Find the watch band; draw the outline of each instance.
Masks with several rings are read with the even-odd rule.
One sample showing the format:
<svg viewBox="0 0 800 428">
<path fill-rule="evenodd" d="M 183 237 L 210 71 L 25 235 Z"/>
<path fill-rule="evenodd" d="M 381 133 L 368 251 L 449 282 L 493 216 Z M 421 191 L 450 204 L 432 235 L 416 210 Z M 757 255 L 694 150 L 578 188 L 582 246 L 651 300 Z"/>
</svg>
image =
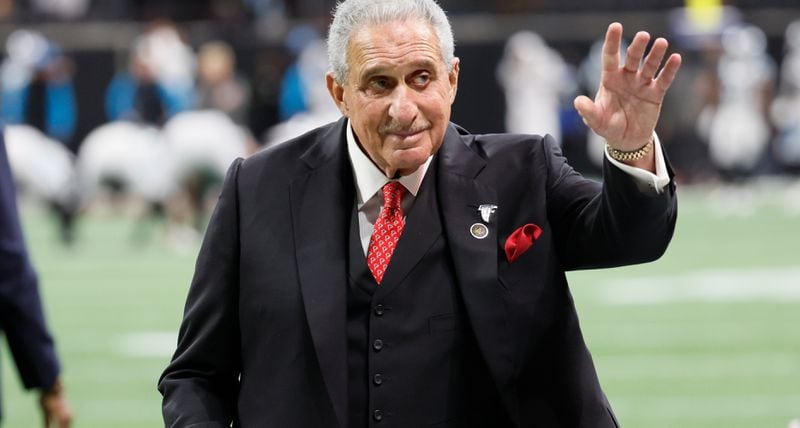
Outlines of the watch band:
<svg viewBox="0 0 800 428">
<path fill-rule="evenodd" d="M 654 143 L 652 137 L 645 145 L 640 148 L 636 150 L 630 151 L 624 151 L 616 149 L 606 144 L 607 149 L 609 156 L 615 160 L 622 162 L 633 161 L 638 160 L 644 158 L 652 149 Z"/>
</svg>

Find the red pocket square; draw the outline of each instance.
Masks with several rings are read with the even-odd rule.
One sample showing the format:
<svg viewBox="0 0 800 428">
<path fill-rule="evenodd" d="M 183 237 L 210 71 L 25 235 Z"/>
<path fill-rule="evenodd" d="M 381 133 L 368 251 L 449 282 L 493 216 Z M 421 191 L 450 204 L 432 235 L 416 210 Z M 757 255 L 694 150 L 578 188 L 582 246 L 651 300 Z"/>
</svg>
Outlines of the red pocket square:
<svg viewBox="0 0 800 428">
<path fill-rule="evenodd" d="M 509 263 L 513 262 L 532 246 L 534 241 L 539 238 L 542 232 L 541 228 L 535 224 L 529 223 L 515 230 L 507 239 L 504 246 L 505 252 Z"/>
</svg>

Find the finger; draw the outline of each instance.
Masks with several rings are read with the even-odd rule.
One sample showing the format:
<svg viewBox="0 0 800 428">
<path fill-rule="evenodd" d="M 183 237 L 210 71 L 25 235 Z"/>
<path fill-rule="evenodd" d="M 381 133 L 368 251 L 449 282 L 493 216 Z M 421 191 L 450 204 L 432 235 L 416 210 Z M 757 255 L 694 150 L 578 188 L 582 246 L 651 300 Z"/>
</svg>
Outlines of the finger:
<svg viewBox="0 0 800 428">
<path fill-rule="evenodd" d="M 667 90 L 673 82 L 682 62 L 682 57 L 678 54 L 672 54 L 668 59 L 655 81 L 659 89 L 663 91 Z"/>
<path fill-rule="evenodd" d="M 645 51 L 650 38 L 649 33 L 642 31 L 637 33 L 627 50 L 625 61 L 625 70 L 634 73 L 638 72 Z"/>
<path fill-rule="evenodd" d="M 663 38 L 657 38 L 644 62 L 642 69 L 642 76 L 646 79 L 653 79 L 655 76 L 661 63 L 662 62 L 668 46 L 668 42 Z"/>
<path fill-rule="evenodd" d="M 596 129 L 600 122 L 598 108 L 592 100 L 585 96 L 581 95 L 581 96 L 576 97 L 573 103 L 576 109 L 583 119 L 583 121 L 589 128 Z"/>
<path fill-rule="evenodd" d="M 605 40 L 603 46 L 602 55 L 603 71 L 614 71 L 618 69 L 620 61 L 620 49 L 622 34 L 622 25 L 616 22 L 611 24 L 610 24 L 606 33 Z"/>
</svg>

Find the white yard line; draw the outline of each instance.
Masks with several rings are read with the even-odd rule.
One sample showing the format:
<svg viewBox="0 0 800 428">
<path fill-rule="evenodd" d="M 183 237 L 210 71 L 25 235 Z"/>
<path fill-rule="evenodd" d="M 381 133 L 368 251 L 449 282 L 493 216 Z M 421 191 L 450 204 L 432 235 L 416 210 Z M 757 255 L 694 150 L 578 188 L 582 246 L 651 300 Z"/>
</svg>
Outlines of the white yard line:
<svg viewBox="0 0 800 428">
<path fill-rule="evenodd" d="M 119 354 L 132 357 L 171 357 L 175 350 L 177 341 L 177 332 L 173 331 L 147 331 L 130 333 L 118 336 L 114 347 Z"/>
<path fill-rule="evenodd" d="M 664 276 L 642 276 L 617 279 L 591 286 L 602 303 L 612 305 L 649 305 L 684 302 L 701 302 L 720 303 L 751 302 L 756 301 L 794 304 L 800 302 L 800 266 L 798 267 L 784 267 L 749 269 L 723 269 L 707 270 Z"/>
<path fill-rule="evenodd" d="M 781 383 L 787 379 L 800 379 L 800 356 L 797 352 L 764 350 L 755 352 L 716 352 L 696 354 L 664 353 L 656 353 L 594 356 L 600 370 L 601 378 L 615 381 L 670 382 L 677 380 L 681 382 L 691 379 L 707 381 L 725 379 L 755 379 L 765 382 L 777 380 Z"/>
<path fill-rule="evenodd" d="M 787 414 L 786 424 L 790 423 L 792 417 L 797 416 L 797 410 L 800 405 L 800 395 L 778 394 L 701 394 L 650 396 L 645 393 L 635 395 L 613 394 L 609 397 L 612 405 L 624 423 L 626 419 L 641 418 L 651 420 L 684 422 L 691 421 L 698 424 L 705 420 L 743 420 L 749 418 L 759 418 Z M 709 426 L 719 426 L 718 423 L 709 422 Z M 787 425 L 781 425 L 776 428 L 781 428 Z"/>
</svg>

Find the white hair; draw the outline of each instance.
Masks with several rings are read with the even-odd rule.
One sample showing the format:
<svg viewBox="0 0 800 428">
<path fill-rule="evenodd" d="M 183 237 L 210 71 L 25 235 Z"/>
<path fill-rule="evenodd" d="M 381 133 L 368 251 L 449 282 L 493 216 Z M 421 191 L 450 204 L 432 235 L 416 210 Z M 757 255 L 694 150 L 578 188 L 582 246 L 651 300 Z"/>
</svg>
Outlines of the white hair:
<svg viewBox="0 0 800 428">
<path fill-rule="evenodd" d="M 338 83 L 342 84 L 346 82 L 348 70 L 347 56 L 349 42 L 354 33 L 366 27 L 411 19 L 419 19 L 426 22 L 431 26 L 439 40 L 442 59 L 448 72 L 452 71 L 452 64 L 454 56 L 454 40 L 451 26 L 444 11 L 435 0 L 344 0 L 339 3 L 335 9 L 333 21 L 329 29 L 327 43 L 328 55 L 334 78 Z"/>
</svg>

